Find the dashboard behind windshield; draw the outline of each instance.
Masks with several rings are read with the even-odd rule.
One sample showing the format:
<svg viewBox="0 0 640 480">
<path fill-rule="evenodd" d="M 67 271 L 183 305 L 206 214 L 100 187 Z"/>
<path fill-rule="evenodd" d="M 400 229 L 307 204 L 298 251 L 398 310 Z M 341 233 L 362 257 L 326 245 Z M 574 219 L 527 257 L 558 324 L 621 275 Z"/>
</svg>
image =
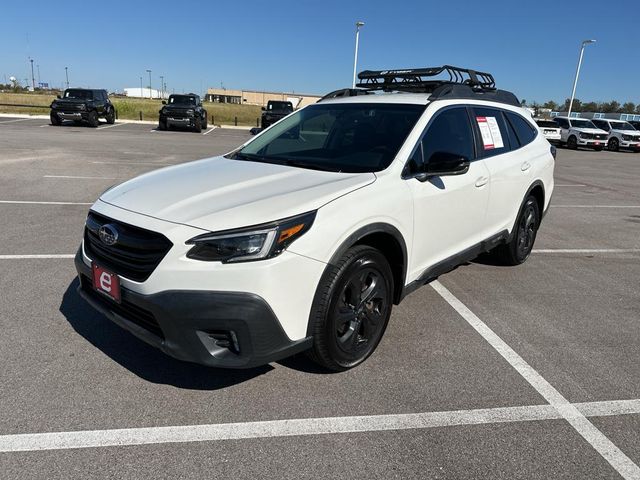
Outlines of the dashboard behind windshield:
<svg viewBox="0 0 640 480">
<path fill-rule="evenodd" d="M 229 156 L 234 159 L 276 163 L 306 168 L 342 172 L 372 172 L 382 170 L 389 166 L 422 113 L 426 109 L 426 105 L 392 104 L 375 104 L 354 103 L 350 104 L 315 104 L 299 111 L 279 122 L 240 150 Z"/>
</svg>

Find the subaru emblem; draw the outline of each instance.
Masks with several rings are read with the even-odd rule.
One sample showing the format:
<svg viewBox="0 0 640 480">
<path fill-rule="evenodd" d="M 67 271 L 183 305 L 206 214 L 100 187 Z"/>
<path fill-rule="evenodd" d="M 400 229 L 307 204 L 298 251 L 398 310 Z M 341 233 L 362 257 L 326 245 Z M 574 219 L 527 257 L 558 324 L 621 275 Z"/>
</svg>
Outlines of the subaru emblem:
<svg viewBox="0 0 640 480">
<path fill-rule="evenodd" d="M 118 232 L 113 225 L 108 224 L 100 227 L 99 232 L 98 230 L 98 235 L 102 243 L 108 246 L 112 246 L 117 242 L 118 236 Z"/>
</svg>

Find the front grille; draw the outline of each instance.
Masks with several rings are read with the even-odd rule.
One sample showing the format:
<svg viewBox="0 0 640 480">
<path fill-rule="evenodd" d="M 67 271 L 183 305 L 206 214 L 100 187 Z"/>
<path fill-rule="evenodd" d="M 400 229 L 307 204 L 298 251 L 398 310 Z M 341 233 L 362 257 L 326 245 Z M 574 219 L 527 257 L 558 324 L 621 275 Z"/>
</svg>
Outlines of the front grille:
<svg viewBox="0 0 640 480">
<path fill-rule="evenodd" d="M 148 278 L 172 246 L 171 242 L 161 234 L 123 223 L 98 214 L 94 212 L 90 212 L 87 218 L 84 239 L 85 253 L 93 260 L 117 274 L 135 281 L 142 282 Z M 117 230 L 118 238 L 114 245 L 107 245 L 99 238 L 99 230 L 103 225 L 108 225 Z"/>
<path fill-rule="evenodd" d="M 602 134 L 596 134 L 595 133 L 594 138 L 600 140 L 604 140 L 606 137 L 606 135 Z"/>
<path fill-rule="evenodd" d="M 74 112 L 81 111 L 83 106 L 82 104 L 58 104 L 56 108 L 61 111 L 66 112 Z"/>
<path fill-rule="evenodd" d="M 127 301 L 126 299 L 122 299 L 120 304 L 107 299 L 93 288 L 91 280 L 84 275 L 81 275 L 81 288 L 94 301 L 105 308 L 115 313 L 129 321 L 141 327 L 160 338 L 164 340 L 164 335 L 160 327 L 153 314 L 147 310 Z"/>
<path fill-rule="evenodd" d="M 187 118 L 191 116 L 192 116 L 192 114 L 188 114 L 186 109 L 171 109 L 166 111 L 168 112 L 166 113 L 167 117 L 176 118 Z"/>
</svg>

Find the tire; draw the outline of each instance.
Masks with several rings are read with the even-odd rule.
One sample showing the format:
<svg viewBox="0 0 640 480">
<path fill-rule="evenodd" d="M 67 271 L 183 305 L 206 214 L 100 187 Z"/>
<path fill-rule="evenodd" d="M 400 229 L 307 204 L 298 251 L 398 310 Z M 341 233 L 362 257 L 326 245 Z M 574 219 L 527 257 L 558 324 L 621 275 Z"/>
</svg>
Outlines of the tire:
<svg viewBox="0 0 640 480">
<path fill-rule="evenodd" d="M 95 128 L 99 126 L 99 122 L 98 113 L 94 110 L 88 113 L 88 123 L 91 127 Z"/>
<path fill-rule="evenodd" d="M 607 145 L 608 150 L 614 152 L 615 152 L 619 151 L 619 143 L 618 139 L 614 137 L 610 139 Z"/>
<path fill-rule="evenodd" d="M 206 130 L 208 127 L 208 120 L 206 114 L 205 114 L 203 118 L 203 120 L 202 129 Z"/>
<path fill-rule="evenodd" d="M 115 124 L 115 117 L 116 117 L 114 109 L 110 109 L 108 113 L 107 113 L 105 117 L 108 124 Z"/>
<path fill-rule="evenodd" d="M 385 331 L 391 312 L 393 300 L 393 275 L 387 259 L 377 249 L 364 245 L 359 245 L 349 249 L 334 266 L 329 266 L 322 278 L 317 289 L 310 317 L 309 333 L 313 336 L 313 347 L 306 353 L 312 360 L 328 370 L 337 371 L 344 371 L 362 363 L 375 351 Z"/>
<path fill-rule="evenodd" d="M 158 126 L 158 130 L 159 130 L 163 131 L 168 129 L 167 125 L 166 120 L 164 120 L 160 119 L 159 122 Z"/>
<path fill-rule="evenodd" d="M 540 223 L 540 207 L 535 197 L 529 195 L 526 199 L 520 211 L 513 230 L 510 241 L 508 243 L 498 246 L 492 253 L 502 265 L 515 266 L 524 263 L 528 258 L 533 248 Z"/>
<path fill-rule="evenodd" d="M 194 121 L 194 131 L 197 133 L 201 133 L 202 128 L 201 124 L 201 120 L 198 116 Z"/>
<path fill-rule="evenodd" d="M 51 125 L 55 126 L 59 126 L 63 123 L 62 122 L 58 116 L 57 113 L 51 111 L 50 116 Z"/>
<path fill-rule="evenodd" d="M 567 146 L 569 149 L 576 150 L 578 149 L 577 138 L 573 135 L 569 137 L 567 141 Z"/>
</svg>

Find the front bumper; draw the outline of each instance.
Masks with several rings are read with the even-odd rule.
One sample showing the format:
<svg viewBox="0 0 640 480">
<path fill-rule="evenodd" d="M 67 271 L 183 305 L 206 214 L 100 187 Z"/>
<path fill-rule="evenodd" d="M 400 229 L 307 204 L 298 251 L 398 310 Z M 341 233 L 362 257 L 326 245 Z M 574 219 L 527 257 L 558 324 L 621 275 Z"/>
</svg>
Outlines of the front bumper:
<svg viewBox="0 0 640 480">
<path fill-rule="evenodd" d="M 51 112 L 56 114 L 60 120 L 67 120 L 80 121 L 88 119 L 87 113 L 89 112 L 83 111 L 67 112 L 55 110 Z"/>
<path fill-rule="evenodd" d="M 174 290 L 144 295 L 125 288 L 121 288 L 121 304 L 116 303 L 104 297 L 93 289 L 91 281 L 91 269 L 83 262 L 81 247 L 75 258 L 75 264 L 80 278 L 79 293 L 89 304 L 115 323 L 149 344 L 175 358 L 212 367 L 235 368 L 248 368 L 266 364 L 292 355 L 310 348 L 313 340 L 309 337 L 294 341 L 289 340 L 269 305 L 258 295 L 242 292 Z M 220 337 L 229 338 L 230 346 L 221 346 Z"/>
<path fill-rule="evenodd" d="M 630 142 L 620 141 L 620 148 L 624 149 L 628 149 L 634 151 L 640 151 L 640 143 L 636 142 Z"/>
<path fill-rule="evenodd" d="M 166 122 L 167 126 L 186 127 L 195 127 L 195 117 L 180 117 L 164 116 L 160 116 L 160 122 Z"/>
<path fill-rule="evenodd" d="M 577 143 L 578 145 L 583 146 L 590 148 L 604 148 L 606 145 L 606 140 L 602 140 L 586 139 L 578 138 Z"/>
</svg>

